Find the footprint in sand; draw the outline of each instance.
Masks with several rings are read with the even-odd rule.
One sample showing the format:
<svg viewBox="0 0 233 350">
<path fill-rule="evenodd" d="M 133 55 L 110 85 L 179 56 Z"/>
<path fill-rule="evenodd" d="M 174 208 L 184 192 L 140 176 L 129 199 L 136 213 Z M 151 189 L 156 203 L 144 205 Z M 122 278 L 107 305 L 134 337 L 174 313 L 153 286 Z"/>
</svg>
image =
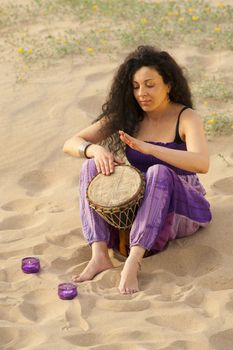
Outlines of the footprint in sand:
<svg viewBox="0 0 233 350">
<path fill-rule="evenodd" d="M 97 344 L 92 348 L 95 350 L 128 350 L 133 348 L 133 350 L 152 350 L 159 349 L 164 350 L 163 348 L 155 347 L 155 343 L 153 342 L 139 342 L 139 344 L 136 343 L 137 340 L 133 337 L 131 342 L 130 342 L 126 340 L 125 342 L 116 341 L 115 343 L 109 342 L 105 344 Z M 66 337 L 68 338 L 66 339 L 74 345 L 73 338 L 71 342 L 70 338 Z M 183 350 L 184 349 L 183 348 L 179 349 L 176 350 Z M 87 347 L 86 347 L 82 349 L 87 349 Z M 173 348 L 172 348 L 168 350 L 173 350 Z M 185 347 L 184 350 L 186 350 L 186 348 Z M 90 349 L 89 346 L 88 349 Z M 205 350 L 207 349 L 202 349 Z"/>
<path fill-rule="evenodd" d="M 22 349 L 26 347 L 28 347 L 29 343 L 31 348 L 34 348 L 34 346 L 38 346 L 37 347 L 43 343 L 47 340 L 45 334 L 42 332 L 35 331 L 35 328 L 33 331 L 29 330 L 28 329 L 27 327 L 23 329 L 22 326 L 17 329 L 15 324 L 14 328 L 5 326 L 0 328 L 0 340 L 1 350 L 5 350 Z"/>
<path fill-rule="evenodd" d="M 8 277 L 7 272 L 3 269 L 1 269 L 0 272 L 0 281 L 3 282 L 8 282 Z"/>
<path fill-rule="evenodd" d="M 114 329 L 109 331 L 106 328 L 101 334 L 101 328 L 98 333 L 90 332 L 82 333 L 84 334 L 74 335 L 64 337 L 67 341 L 76 346 L 89 347 L 93 346 L 96 350 L 96 346 L 99 345 L 98 349 L 101 349 L 101 345 L 109 344 L 109 349 L 124 349 L 125 344 L 129 342 L 129 339 L 132 339 L 133 349 L 137 350 L 142 349 L 141 345 L 148 337 L 153 338 L 154 344 L 155 346 L 157 338 L 153 333 L 151 336 L 151 331 L 145 332 L 146 331 L 137 330 L 131 331 L 129 327 L 123 327 L 118 329 Z M 119 338 L 122 344 L 122 345 L 119 344 Z M 138 342 L 139 346 L 135 343 Z M 107 349 L 104 346 L 103 349 Z"/>
<path fill-rule="evenodd" d="M 146 321 L 151 324 L 158 326 L 169 328 L 175 331 L 180 331 L 184 333 L 187 331 L 188 333 L 202 331 L 207 328 L 206 316 L 205 318 L 200 312 L 187 308 L 177 309 L 179 308 L 171 308 L 170 310 L 166 309 L 167 310 L 162 310 L 155 316 L 150 317 L 146 318 Z"/>
<path fill-rule="evenodd" d="M 233 295 L 232 295 L 229 302 L 226 304 L 226 309 L 232 313 L 233 313 Z"/>
<path fill-rule="evenodd" d="M 97 307 L 101 309 L 106 310 L 117 312 L 136 312 L 143 311 L 149 309 L 151 305 L 150 301 L 146 300 L 119 300 L 118 299 L 117 304 L 115 300 L 113 300 L 101 299 L 97 301 Z"/>
<path fill-rule="evenodd" d="M 69 259 L 62 258 L 58 257 L 60 258 L 57 258 L 52 261 L 50 266 L 48 270 L 51 272 L 60 273 L 58 274 L 68 273 L 69 271 L 69 269 L 71 269 L 75 266 L 77 265 L 77 258 L 75 257 L 67 258 Z"/>
<path fill-rule="evenodd" d="M 129 348 L 127 345 L 125 348 L 124 344 L 105 344 L 103 345 L 98 345 L 94 346 L 94 348 L 92 349 L 99 350 L 128 350 Z M 139 349 L 136 345 L 136 348 L 134 343 L 134 350 L 138 350 Z M 142 348 L 145 349 L 151 349 L 149 348 Z M 141 347 L 140 349 L 142 349 Z"/>
<path fill-rule="evenodd" d="M 217 250 L 211 247 L 202 245 L 194 245 L 196 246 L 186 247 L 179 249 L 175 246 L 172 246 L 167 250 L 160 254 L 156 261 L 158 269 L 162 269 L 178 276 L 184 276 L 188 275 L 194 277 L 199 277 L 215 270 L 219 268 L 222 264 L 222 257 Z M 176 262 L 174 265 L 174 261 Z"/>
<path fill-rule="evenodd" d="M 98 94 L 95 95 L 86 97 L 85 97 L 79 100 L 78 106 L 84 111 L 91 117 L 95 116 L 99 113 L 101 112 L 101 108 L 104 99 L 102 95 Z"/>
<path fill-rule="evenodd" d="M 233 328 L 231 328 L 217 333 L 211 336 L 210 339 L 210 344 L 212 345 L 213 349 L 220 350 L 220 349 L 227 350 L 232 350 L 233 346 Z"/>
<path fill-rule="evenodd" d="M 190 292 L 186 293 L 186 295 L 184 301 L 186 304 L 192 307 L 198 307 L 204 302 L 205 298 L 205 293 L 203 289 L 199 287 L 194 287 Z"/>
<path fill-rule="evenodd" d="M 22 303 L 18 307 L 20 312 L 23 317 L 29 321 L 37 324 L 47 322 L 53 319 L 59 318 L 61 315 L 61 318 L 68 309 L 68 305 L 64 303 L 59 304 L 59 307 L 57 307 L 58 298 L 57 294 L 57 290 L 55 287 L 53 291 L 49 290 L 39 289 L 38 291 L 34 291 L 24 295 L 24 299 Z M 40 292 L 40 298 L 37 297 Z M 53 311 L 51 314 L 51 309 Z"/>
<path fill-rule="evenodd" d="M 103 343 L 104 341 L 103 336 L 100 331 L 98 334 L 94 333 L 89 333 L 88 331 L 85 335 L 85 333 L 81 334 L 79 334 L 78 338 L 76 335 L 66 336 L 63 338 L 66 340 L 70 343 L 77 346 L 92 346 Z"/>
<path fill-rule="evenodd" d="M 227 195 L 232 195 L 233 193 L 233 177 L 227 177 L 213 183 L 211 187 L 215 190 L 216 190 L 221 193 Z"/>
<path fill-rule="evenodd" d="M 0 330 L 0 345 L 3 347 L 0 349 L 8 349 L 8 346 L 12 345 L 14 341 L 14 340 L 17 336 L 18 335 L 18 331 L 17 330 L 12 328 L 13 327 L 1 327 Z"/>
<path fill-rule="evenodd" d="M 85 247 L 80 246 L 80 241 L 84 242 L 83 234 L 81 228 L 79 228 L 63 233 L 56 233 L 50 234 L 46 236 L 47 242 L 51 243 L 58 246 L 67 248 L 74 247 L 78 245 L 79 260 L 80 262 L 86 259 L 87 254 L 89 256 L 91 251 L 90 247 L 86 244 L 85 243 Z M 80 254 L 81 252 L 81 256 L 80 258 Z"/>
<path fill-rule="evenodd" d="M 162 296 L 163 301 L 170 301 L 172 296 L 174 296 L 177 291 L 177 287 L 180 291 L 180 287 L 176 285 L 176 276 L 169 272 L 159 270 L 161 271 L 152 272 L 148 273 L 144 272 L 140 277 L 140 286 L 141 290 L 143 290 L 146 295 L 150 296 L 159 295 L 157 296 Z"/>
<path fill-rule="evenodd" d="M 19 322 L 23 322 L 23 323 L 27 322 L 27 319 L 22 315 L 21 311 L 16 303 L 14 304 L 10 304 L 6 302 L 6 304 L 1 304 L 0 307 L 1 320 L 7 322 L 15 323 Z M 1 342 L 1 336 L 0 338 L 0 344 Z"/>
<path fill-rule="evenodd" d="M 209 348 L 208 346 L 203 344 L 203 342 L 201 343 L 197 343 L 190 341 L 183 340 L 179 340 L 174 342 L 173 342 L 168 346 L 164 348 L 160 349 L 163 350 L 209 350 Z"/>
<path fill-rule="evenodd" d="M 47 254 L 49 255 L 53 253 L 54 251 L 54 247 L 52 247 L 46 243 L 38 243 L 40 244 L 36 244 L 32 249 L 33 255 L 42 255 Z M 58 255 L 58 252 L 57 253 Z"/>
<path fill-rule="evenodd" d="M 111 76 L 113 72 L 113 70 L 107 72 L 103 71 L 99 72 L 90 74 L 86 76 L 86 81 L 91 82 L 99 80 L 99 81 L 105 79 L 106 81 L 106 77 Z"/>
<path fill-rule="evenodd" d="M 28 199 L 23 198 L 25 199 L 19 199 L 8 202 L 4 204 L 3 204 L 1 208 L 6 211 L 27 212 L 31 212 L 35 211 L 46 212 L 52 213 L 63 212 L 64 210 L 63 206 L 57 203 L 51 201 L 40 203 L 33 202 L 32 198 Z"/>
<path fill-rule="evenodd" d="M 29 196 L 33 196 L 34 195 L 50 188 L 54 185 L 57 180 L 55 175 L 50 172 L 48 172 L 41 170 L 37 169 L 30 172 L 26 173 L 21 177 L 19 181 L 19 185 L 26 189 Z"/>
<path fill-rule="evenodd" d="M 0 231 L 3 230 L 12 230 L 23 229 L 35 226 L 42 223 L 42 219 L 33 215 L 18 215 L 10 217 L 9 217 L 5 219 L 0 222 Z"/>
<path fill-rule="evenodd" d="M 36 205 L 35 210 L 38 211 L 43 212 L 56 213 L 63 212 L 64 210 L 63 206 L 53 202 L 49 201 L 50 202 L 47 202 Z"/>
<path fill-rule="evenodd" d="M 203 278 L 200 278 L 197 283 L 197 284 L 203 288 L 207 288 L 211 290 L 212 291 L 220 291 L 229 289 L 233 289 L 233 280 L 231 274 L 227 275 L 227 277 L 223 270 L 218 270 L 220 271 L 216 271 L 216 273 L 208 275 Z"/>
<path fill-rule="evenodd" d="M 10 201 L 4 204 L 3 204 L 1 208 L 6 211 L 25 211 L 29 210 L 34 209 L 34 206 L 32 202 L 32 199 L 18 199 L 16 200 Z"/>
</svg>

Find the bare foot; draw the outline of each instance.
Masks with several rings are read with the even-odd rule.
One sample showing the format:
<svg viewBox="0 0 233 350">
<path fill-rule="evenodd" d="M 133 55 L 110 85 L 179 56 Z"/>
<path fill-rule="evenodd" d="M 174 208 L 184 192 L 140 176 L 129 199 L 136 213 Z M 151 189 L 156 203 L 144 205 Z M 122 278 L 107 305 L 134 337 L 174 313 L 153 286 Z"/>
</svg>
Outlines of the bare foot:
<svg viewBox="0 0 233 350">
<path fill-rule="evenodd" d="M 120 293 L 125 294 L 132 294 L 139 291 L 138 281 L 137 276 L 138 271 L 140 268 L 140 264 L 138 260 L 135 256 L 129 256 L 126 261 L 123 269 L 121 273 L 121 278 L 120 283 L 118 288 L 119 288 Z"/>
<path fill-rule="evenodd" d="M 101 256 L 103 257 L 92 257 L 85 269 L 83 270 L 81 274 L 73 276 L 72 279 L 75 282 L 81 282 L 91 280 L 99 273 L 104 271 L 113 267 L 113 265 L 109 257 L 105 256 Z"/>
</svg>

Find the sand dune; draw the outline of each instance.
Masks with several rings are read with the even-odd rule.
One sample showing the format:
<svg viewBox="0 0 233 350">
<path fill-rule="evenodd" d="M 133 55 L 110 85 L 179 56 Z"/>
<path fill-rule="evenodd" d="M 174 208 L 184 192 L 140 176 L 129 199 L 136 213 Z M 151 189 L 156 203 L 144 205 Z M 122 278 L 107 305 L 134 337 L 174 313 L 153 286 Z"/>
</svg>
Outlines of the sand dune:
<svg viewBox="0 0 233 350">
<path fill-rule="evenodd" d="M 207 198 L 211 204 L 214 219 L 208 228 L 201 230 L 194 236 L 172 242 L 164 252 L 144 259 L 140 276 L 140 292 L 132 296 L 121 296 L 117 289 L 124 260 L 112 253 L 113 269 L 100 274 L 92 281 L 78 285 L 78 297 L 71 301 L 61 301 L 57 295 L 57 284 L 64 281 L 70 281 L 72 274 L 81 271 L 90 258 L 90 250 L 83 238 L 79 215 L 78 184 L 81 161 L 64 155 L 62 149 L 64 141 L 74 133 L 90 123 L 100 110 L 117 64 L 109 63 L 98 63 L 93 66 L 71 62 L 67 59 L 44 71 L 37 72 L 27 84 L 13 84 L 12 66 L 2 64 L 2 109 L 0 135 L 1 139 L 0 165 L 1 179 L 0 260 L 1 264 L 0 277 L 0 350 L 46 350 L 55 348 L 59 350 L 85 349 L 112 350 L 144 349 L 169 350 L 233 350 L 233 281 L 232 277 L 233 251 L 232 229 L 233 225 L 233 156 L 231 136 L 215 137 L 209 140 L 211 163 L 209 174 L 199 176 L 207 191 Z M 232 53 L 226 52 L 210 55 L 197 49 L 194 56 L 186 46 L 173 51 L 179 61 L 187 64 L 192 59 L 202 63 L 208 72 L 221 69 L 231 76 Z M 34 275 L 23 274 L 21 270 L 21 258 L 30 255 L 39 257 L 41 262 L 41 272 Z"/>
</svg>

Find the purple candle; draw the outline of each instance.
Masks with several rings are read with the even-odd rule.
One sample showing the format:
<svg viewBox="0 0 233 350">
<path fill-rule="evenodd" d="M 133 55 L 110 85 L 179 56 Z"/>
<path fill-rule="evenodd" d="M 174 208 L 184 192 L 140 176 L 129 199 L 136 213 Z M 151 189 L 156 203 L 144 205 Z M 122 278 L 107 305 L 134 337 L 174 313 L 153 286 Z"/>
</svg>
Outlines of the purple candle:
<svg viewBox="0 0 233 350">
<path fill-rule="evenodd" d="M 64 300 L 68 300 L 72 299 L 76 297 L 78 293 L 77 292 L 77 286 L 75 284 L 71 283 L 62 283 L 58 285 L 58 294 L 60 298 Z"/>
<path fill-rule="evenodd" d="M 26 257 L 22 259 L 22 269 L 24 273 L 35 273 L 39 272 L 40 268 L 40 262 L 38 258 L 32 257 Z"/>
</svg>

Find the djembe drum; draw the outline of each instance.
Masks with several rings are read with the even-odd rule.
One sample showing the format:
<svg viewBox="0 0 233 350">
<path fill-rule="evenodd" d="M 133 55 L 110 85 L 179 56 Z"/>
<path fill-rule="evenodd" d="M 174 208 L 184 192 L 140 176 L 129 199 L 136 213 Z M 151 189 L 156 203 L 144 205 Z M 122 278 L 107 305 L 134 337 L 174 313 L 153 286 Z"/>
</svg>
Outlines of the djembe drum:
<svg viewBox="0 0 233 350">
<path fill-rule="evenodd" d="M 101 173 L 95 176 L 88 185 L 87 192 L 87 197 L 90 207 L 94 209 L 101 217 L 111 225 L 115 227 L 119 230 L 120 243 L 119 250 L 121 254 L 127 256 L 127 252 L 128 236 L 130 228 L 136 215 L 137 210 L 143 197 L 145 189 L 145 182 L 144 175 L 136 168 L 130 165 L 118 165 L 110 176 L 106 176 Z"/>
</svg>

